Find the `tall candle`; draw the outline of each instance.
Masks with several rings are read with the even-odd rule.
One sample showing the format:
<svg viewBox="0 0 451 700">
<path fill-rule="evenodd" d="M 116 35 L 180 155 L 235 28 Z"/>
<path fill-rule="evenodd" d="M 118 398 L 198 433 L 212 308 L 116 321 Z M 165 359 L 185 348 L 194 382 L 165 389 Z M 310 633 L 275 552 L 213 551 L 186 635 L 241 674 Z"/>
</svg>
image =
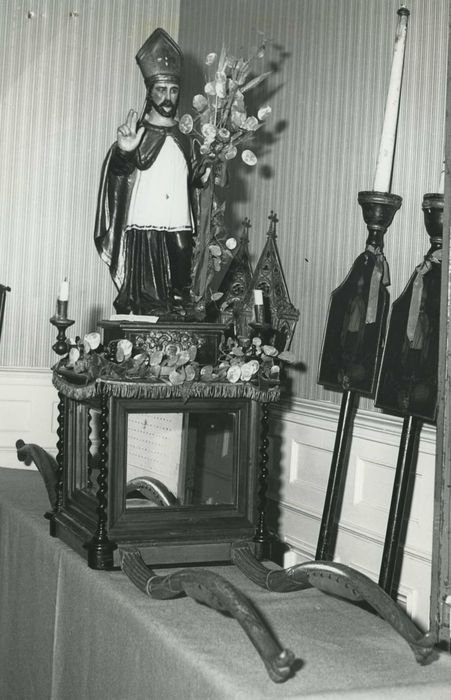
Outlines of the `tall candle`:
<svg viewBox="0 0 451 700">
<path fill-rule="evenodd" d="M 373 191 L 390 192 L 390 187 L 397 128 L 403 69 L 409 11 L 403 4 L 398 11 L 399 19 L 396 34 L 394 52 L 387 98 L 382 133 L 373 186 Z"/>
<path fill-rule="evenodd" d="M 63 301 L 68 301 L 69 291 L 69 283 L 66 277 L 61 283 L 60 291 L 59 292 L 58 296 L 58 300 Z"/>
<path fill-rule="evenodd" d="M 443 164 L 441 172 L 439 185 L 438 192 L 440 194 L 444 194 L 444 188 L 445 168 L 445 162 L 443 162 Z"/>
</svg>

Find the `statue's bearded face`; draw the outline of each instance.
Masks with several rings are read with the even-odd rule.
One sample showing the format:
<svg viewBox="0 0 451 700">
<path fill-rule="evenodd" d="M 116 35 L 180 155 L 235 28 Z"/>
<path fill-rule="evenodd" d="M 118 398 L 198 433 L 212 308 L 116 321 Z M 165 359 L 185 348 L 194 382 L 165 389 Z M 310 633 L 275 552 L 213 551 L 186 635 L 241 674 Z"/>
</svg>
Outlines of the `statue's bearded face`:
<svg viewBox="0 0 451 700">
<path fill-rule="evenodd" d="M 150 104 L 161 116 L 171 118 L 175 117 L 179 100 L 180 89 L 178 83 L 173 83 L 158 81 L 157 80 L 150 89 L 149 98 Z"/>
</svg>

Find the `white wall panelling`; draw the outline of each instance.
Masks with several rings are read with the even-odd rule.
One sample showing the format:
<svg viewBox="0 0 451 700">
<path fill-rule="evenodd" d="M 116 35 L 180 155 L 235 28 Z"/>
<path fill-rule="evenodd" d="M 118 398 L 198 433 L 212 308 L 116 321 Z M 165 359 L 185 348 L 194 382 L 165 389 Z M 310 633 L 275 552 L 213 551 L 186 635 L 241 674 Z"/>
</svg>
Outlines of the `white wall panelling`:
<svg viewBox="0 0 451 700">
<path fill-rule="evenodd" d="M 279 532 L 292 549 L 287 556 L 287 565 L 314 558 L 334 445 L 339 409 L 329 404 L 297 400 L 283 411 L 282 407 L 273 409 L 270 490 L 271 499 L 278 502 Z M 374 412 L 359 409 L 355 420 L 337 542 L 335 559 L 353 566 L 377 581 L 378 578 L 400 441 L 402 422 Z M 406 538 L 404 562 L 401 574 L 400 592 L 409 611 L 424 627 L 428 626 L 432 539 L 434 463 L 435 459 L 435 430 L 430 426 L 424 426 L 421 435 L 412 506 Z"/>
<path fill-rule="evenodd" d="M 18 439 L 22 439 L 26 442 L 36 443 L 52 454 L 56 454 L 56 440 L 58 395 L 52 384 L 50 370 L 14 369 L 0 368 L 0 467 L 26 468 L 24 464 L 18 461 L 15 444 Z"/>
</svg>

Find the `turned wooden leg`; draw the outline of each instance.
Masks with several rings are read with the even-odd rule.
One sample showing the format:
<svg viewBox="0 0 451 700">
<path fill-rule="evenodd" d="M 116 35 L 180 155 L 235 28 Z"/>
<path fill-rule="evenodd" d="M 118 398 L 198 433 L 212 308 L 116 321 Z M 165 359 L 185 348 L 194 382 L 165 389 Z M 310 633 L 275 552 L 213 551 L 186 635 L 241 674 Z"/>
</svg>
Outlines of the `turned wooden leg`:
<svg viewBox="0 0 451 700">
<path fill-rule="evenodd" d="M 109 540 L 107 532 L 107 511 L 108 501 L 107 497 L 108 487 L 108 419 L 109 413 L 108 398 L 102 395 L 101 402 L 100 433 L 100 443 L 99 474 L 97 479 L 98 487 L 96 495 L 98 505 L 96 509 L 98 520 L 96 532 L 90 542 L 85 545 L 88 551 L 88 564 L 91 568 L 96 569 L 109 570 L 113 568 L 113 552 L 118 546 Z"/>
<path fill-rule="evenodd" d="M 258 500 L 257 507 L 257 524 L 255 534 L 253 540 L 256 544 L 255 549 L 257 557 L 261 560 L 267 554 L 266 550 L 269 542 L 269 535 L 266 523 L 267 492 L 269 471 L 267 466 L 269 457 L 268 454 L 269 441 L 268 437 L 269 429 L 269 408 L 266 402 L 262 406 L 260 443 L 260 451 L 259 473 L 258 477 L 259 487 L 257 493 Z"/>
</svg>

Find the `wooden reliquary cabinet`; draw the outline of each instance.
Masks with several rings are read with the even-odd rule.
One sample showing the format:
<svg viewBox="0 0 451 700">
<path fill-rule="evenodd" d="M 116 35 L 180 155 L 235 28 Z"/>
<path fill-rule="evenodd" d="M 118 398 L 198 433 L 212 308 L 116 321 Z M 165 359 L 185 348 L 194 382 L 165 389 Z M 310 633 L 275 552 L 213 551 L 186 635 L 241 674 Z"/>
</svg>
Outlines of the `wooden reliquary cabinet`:
<svg viewBox="0 0 451 700">
<path fill-rule="evenodd" d="M 242 540 L 253 540 L 256 528 L 256 484 L 258 476 L 259 403 L 249 398 L 191 398 L 187 401 L 176 398 L 155 399 L 127 398 L 103 395 L 84 400 L 70 398 L 60 393 L 60 418 L 64 477 L 61 484 L 60 505 L 52 518 L 54 533 L 86 557 L 93 568 L 108 568 L 119 565 L 119 549 L 129 546 L 138 547 L 145 559 L 152 565 L 229 560 L 231 543 Z"/>
</svg>

